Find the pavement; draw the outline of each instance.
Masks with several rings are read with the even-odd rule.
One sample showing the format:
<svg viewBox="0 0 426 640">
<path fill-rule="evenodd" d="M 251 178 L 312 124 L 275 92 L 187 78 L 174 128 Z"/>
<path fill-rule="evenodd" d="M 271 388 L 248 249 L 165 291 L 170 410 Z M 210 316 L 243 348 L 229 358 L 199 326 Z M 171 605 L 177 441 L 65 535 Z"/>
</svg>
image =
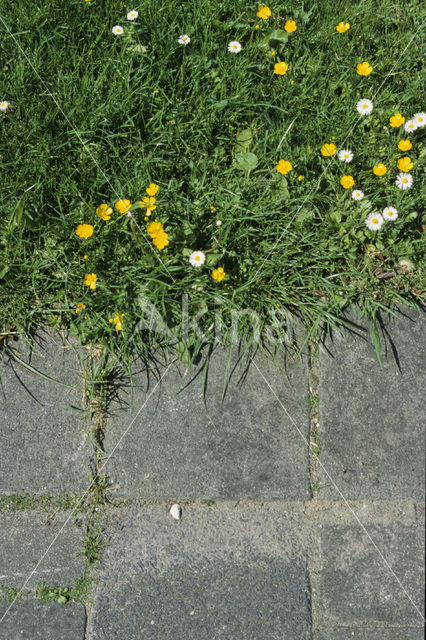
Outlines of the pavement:
<svg viewBox="0 0 426 640">
<path fill-rule="evenodd" d="M 104 413 L 89 411 L 82 365 L 90 352 L 59 331 L 39 330 L 32 353 L 21 340 L 8 343 L 15 357 L 4 352 L 0 368 L 0 640 L 200 639 L 275 640 L 421 640 L 424 627 L 424 392 L 426 377 L 425 314 L 403 307 L 397 315 L 383 317 L 381 364 L 361 320 L 350 314 L 351 328 L 328 335 L 316 354 L 276 353 L 274 360 L 260 350 L 250 355 L 216 349 L 210 359 L 188 368 L 179 361 L 134 361 L 131 375 L 112 382 L 113 392 Z M 183 508 L 178 521 L 168 511 L 175 502 Z M 93 491 L 87 491 L 98 472 L 100 477 Z"/>
</svg>

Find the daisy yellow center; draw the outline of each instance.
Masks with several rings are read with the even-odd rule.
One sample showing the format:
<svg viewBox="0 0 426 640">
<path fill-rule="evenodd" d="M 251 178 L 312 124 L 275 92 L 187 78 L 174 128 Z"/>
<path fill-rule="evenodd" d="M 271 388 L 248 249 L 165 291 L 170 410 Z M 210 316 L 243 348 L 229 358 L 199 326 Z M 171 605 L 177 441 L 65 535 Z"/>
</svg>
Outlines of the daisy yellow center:
<svg viewBox="0 0 426 640">
<path fill-rule="evenodd" d="M 388 212 L 388 216 L 390 217 L 394 214 L 392 212 Z"/>
<path fill-rule="evenodd" d="M 197 261 L 200 260 L 200 256 L 195 256 L 195 260 Z"/>
<path fill-rule="evenodd" d="M 403 183 L 407 183 L 408 181 L 408 179 L 407 178 L 403 178 L 402 181 Z"/>
<path fill-rule="evenodd" d="M 372 221 L 373 224 L 377 224 L 378 223 L 378 219 L 377 218 L 373 218 Z"/>
<path fill-rule="evenodd" d="M 369 107 L 368 106 L 367 104 L 363 104 L 363 108 L 365 109 Z"/>
</svg>

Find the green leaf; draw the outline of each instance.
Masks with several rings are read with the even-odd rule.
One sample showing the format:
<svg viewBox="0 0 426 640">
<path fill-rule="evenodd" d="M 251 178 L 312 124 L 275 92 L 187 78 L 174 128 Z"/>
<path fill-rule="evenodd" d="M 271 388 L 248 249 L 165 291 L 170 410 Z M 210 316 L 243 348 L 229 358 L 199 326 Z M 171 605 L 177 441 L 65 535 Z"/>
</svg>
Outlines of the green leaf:
<svg viewBox="0 0 426 640">
<path fill-rule="evenodd" d="M 252 130 L 250 129 L 245 129 L 237 135 L 235 149 L 236 153 L 241 152 L 247 151 L 252 141 L 253 137 Z"/>
<path fill-rule="evenodd" d="M 7 274 L 9 270 L 9 266 L 8 265 L 4 265 L 2 269 L 0 271 L 0 279 L 1 279 Z"/>
<path fill-rule="evenodd" d="M 258 42 L 258 46 L 262 49 L 266 49 L 273 45 L 274 42 L 283 43 L 283 44 L 287 43 L 289 34 L 284 30 L 280 29 L 276 29 L 271 32 L 263 38 Z"/>
<path fill-rule="evenodd" d="M 338 224 L 341 222 L 341 213 L 338 211 L 332 211 L 334 212 L 330 212 L 329 216 L 331 220 L 332 220 Z"/>
<path fill-rule="evenodd" d="M 222 253 L 216 252 L 211 252 L 213 253 L 208 253 L 206 256 L 206 264 L 207 266 L 211 266 L 215 265 L 218 259 L 220 258 L 221 254 Z"/>
<path fill-rule="evenodd" d="M 258 162 L 258 158 L 255 154 L 246 151 L 246 152 L 237 153 L 235 156 L 235 168 L 242 171 L 251 171 L 257 167 Z"/>
</svg>

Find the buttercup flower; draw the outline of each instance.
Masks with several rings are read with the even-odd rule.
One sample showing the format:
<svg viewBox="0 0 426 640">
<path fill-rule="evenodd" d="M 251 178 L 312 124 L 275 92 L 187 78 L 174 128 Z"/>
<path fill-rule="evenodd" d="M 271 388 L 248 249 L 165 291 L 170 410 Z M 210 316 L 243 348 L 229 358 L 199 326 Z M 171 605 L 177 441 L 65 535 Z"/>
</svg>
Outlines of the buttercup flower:
<svg viewBox="0 0 426 640">
<path fill-rule="evenodd" d="M 297 28 L 296 22 L 294 20 L 290 20 L 285 23 L 284 29 L 289 33 L 294 32 Z"/>
<path fill-rule="evenodd" d="M 75 232 L 79 237 L 84 238 L 88 238 L 92 236 L 94 229 L 93 225 L 87 224 L 82 224 L 78 225 Z"/>
<path fill-rule="evenodd" d="M 274 73 L 278 75 L 284 75 L 287 73 L 288 67 L 287 63 L 283 61 L 284 62 L 281 62 L 275 63 L 274 68 Z"/>
<path fill-rule="evenodd" d="M 366 60 L 365 62 L 359 63 L 357 65 L 356 70 L 358 74 L 364 76 L 368 76 L 372 71 L 372 67 Z"/>
<path fill-rule="evenodd" d="M 381 163 L 378 163 L 380 164 L 374 166 L 373 169 L 373 173 L 378 176 L 383 176 L 387 171 L 387 169 L 385 165 Z"/>
<path fill-rule="evenodd" d="M 278 164 L 275 167 L 277 171 L 283 175 L 287 174 L 292 168 L 292 166 L 290 162 L 282 159 L 280 159 Z"/>
<path fill-rule="evenodd" d="M 103 203 L 96 209 L 96 213 L 98 217 L 105 221 L 110 220 L 113 212 L 112 208 L 108 206 L 108 204 Z"/>
<path fill-rule="evenodd" d="M 412 161 L 410 157 L 406 156 L 404 157 L 399 159 L 397 163 L 398 168 L 399 170 L 404 172 L 408 172 L 414 167 L 414 163 Z"/>
<path fill-rule="evenodd" d="M 350 23 L 348 22 L 344 23 L 342 20 L 336 27 L 336 29 L 339 33 L 343 33 L 349 29 L 350 27 Z"/>
<path fill-rule="evenodd" d="M 376 212 L 372 212 L 367 218 L 365 221 L 366 226 L 371 230 L 376 230 L 380 229 L 384 222 L 383 218 L 381 214 Z"/>
<path fill-rule="evenodd" d="M 130 21 L 132 21 L 138 18 L 138 11 L 134 10 L 131 10 L 127 15 L 127 19 Z"/>
<path fill-rule="evenodd" d="M 114 317 L 113 318 L 109 318 L 109 322 L 114 323 L 115 327 L 114 325 L 115 330 L 120 331 L 122 330 L 122 324 L 124 317 L 124 313 L 120 315 L 116 312 Z"/>
<path fill-rule="evenodd" d="M 426 124 L 426 113 L 422 112 L 414 114 L 413 119 L 414 121 L 417 125 L 417 127 L 424 127 Z"/>
<path fill-rule="evenodd" d="M 233 53 L 237 53 L 241 51 L 242 46 L 241 45 L 238 41 L 231 41 L 228 45 L 228 51 Z"/>
<path fill-rule="evenodd" d="M 156 204 L 155 206 L 156 198 L 154 197 L 145 197 L 138 203 L 140 208 L 142 208 L 146 209 L 146 216 L 150 216 L 152 212 L 152 211 L 156 209 Z"/>
<path fill-rule="evenodd" d="M 391 117 L 390 118 L 390 126 L 396 128 L 401 126 L 405 121 L 405 117 L 400 114 L 399 112 Z"/>
<path fill-rule="evenodd" d="M 7 101 L 4 101 L 0 102 L 0 111 L 4 111 L 3 112 L 7 111 L 8 107 L 9 107 L 9 103 Z"/>
<path fill-rule="evenodd" d="M 195 251 L 190 254 L 189 259 L 191 265 L 195 267 L 199 267 L 203 265 L 205 261 L 205 254 L 201 251 Z"/>
<path fill-rule="evenodd" d="M 218 267 L 218 268 L 212 271 L 212 278 L 218 282 L 219 282 L 225 277 L 226 273 L 225 273 L 223 268 L 222 267 Z"/>
<path fill-rule="evenodd" d="M 154 183 L 150 183 L 149 187 L 147 189 L 146 187 L 146 192 L 148 195 L 149 196 L 153 196 L 158 192 L 159 188 L 159 186 Z"/>
<path fill-rule="evenodd" d="M 257 17 L 261 18 L 262 19 L 266 19 L 270 17 L 271 15 L 271 10 L 268 6 L 264 5 L 261 5 L 258 10 L 257 13 Z"/>
<path fill-rule="evenodd" d="M 398 149 L 399 149 L 402 151 L 407 151 L 411 149 L 412 148 L 412 144 L 409 139 L 403 139 L 399 141 L 398 145 Z"/>
<path fill-rule="evenodd" d="M 212 204 L 210 207 L 210 209 L 211 213 L 215 213 L 216 211 L 216 206 L 215 208 Z"/>
<path fill-rule="evenodd" d="M 153 242 L 154 246 L 160 250 L 165 248 L 169 243 L 168 238 L 168 234 L 164 231 L 162 223 L 158 221 L 150 223 L 147 227 L 147 231 L 151 237 Z"/>
<path fill-rule="evenodd" d="M 79 313 L 86 308 L 86 305 L 84 303 L 80 302 L 79 304 L 78 302 L 75 312 L 77 314 Z"/>
<path fill-rule="evenodd" d="M 354 180 L 352 176 L 350 175 L 345 175 L 341 178 L 340 182 L 342 186 L 346 189 L 352 187 L 354 184 Z"/>
<path fill-rule="evenodd" d="M 413 179 L 410 173 L 400 173 L 397 177 L 395 182 L 398 187 L 403 190 L 409 189 L 412 185 L 413 183 Z"/>
<path fill-rule="evenodd" d="M 180 44 L 186 45 L 190 43 L 190 38 L 188 35 L 184 34 L 179 37 L 178 42 Z"/>
<path fill-rule="evenodd" d="M 332 143 L 326 143 L 328 144 L 324 144 L 320 151 L 323 156 L 327 157 L 335 155 L 337 151 L 336 146 Z"/>
<path fill-rule="evenodd" d="M 121 199 L 115 203 L 115 206 L 118 211 L 123 214 L 128 211 L 131 207 L 131 202 L 127 199 Z"/>
<path fill-rule="evenodd" d="M 85 277 L 84 284 L 88 286 L 93 290 L 96 289 L 97 277 L 98 276 L 94 273 L 90 273 L 92 274 L 85 274 Z"/>
<path fill-rule="evenodd" d="M 354 190 L 352 193 L 352 198 L 357 201 L 361 201 L 364 196 L 364 194 L 362 191 L 358 190 Z"/>
<path fill-rule="evenodd" d="M 360 100 L 359 100 L 356 107 L 358 112 L 362 115 L 367 115 L 371 113 L 373 109 L 373 104 L 371 100 L 367 99 L 362 99 Z"/>
<path fill-rule="evenodd" d="M 415 120 L 412 119 L 407 121 L 404 126 L 404 130 L 408 132 L 415 131 L 418 127 L 418 126 Z"/>
<path fill-rule="evenodd" d="M 119 35 L 123 34 L 124 28 L 118 25 L 115 25 L 112 29 L 113 34 L 118 35 Z"/>
<path fill-rule="evenodd" d="M 86 254 L 84 254 L 83 259 L 86 260 L 88 259 L 88 255 Z"/>
<path fill-rule="evenodd" d="M 151 235 L 149 236 L 154 237 L 163 231 L 163 226 L 161 222 L 157 221 L 152 221 L 147 227 L 147 232 Z"/>
<path fill-rule="evenodd" d="M 304 177 L 303 175 L 299 175 L 298 178 L 299 181 L 301 181 L 305 178 Z"/>
<path fill-rule="evenodd" d="M 384 221 L 392 221 L 397 219 L 398 215 L 397 209 L 393 207 L 387 207 L 383 209 L 383 213 L 382 214 Z"/>
<path fill-rule="evenodd" d="M 341 150 L 338 154 L 339 161 L 340 160 L 349 163 L 352 161 L 353 157 L 353 152 L 348 149 L 344 149 L 346 150 Z"/>
</svg>

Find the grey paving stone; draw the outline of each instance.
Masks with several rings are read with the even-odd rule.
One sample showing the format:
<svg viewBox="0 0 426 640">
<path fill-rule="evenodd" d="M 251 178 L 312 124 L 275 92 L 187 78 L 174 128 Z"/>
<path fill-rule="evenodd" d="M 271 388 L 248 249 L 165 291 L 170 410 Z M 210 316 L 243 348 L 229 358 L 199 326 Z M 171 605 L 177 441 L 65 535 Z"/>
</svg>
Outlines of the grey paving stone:
<svg viewBox="0 0 426 640">
<path fill-rule="evenodd" d="M 89 485 L 89 466 L 93 448 L 87 440 L 88 423 L 72 406 L 80 408 L 82 403 L 82 385 L 74 340 L 62 340 L 58 332 L 39 330 L 30 363 L 35 369 L 71 387 L 61 386 L 29 371 L 6 355 L 0 363 L 0 371 L 3 387 L 0 391 L 0 436 L 2 445 L 0 449 L 0 494 L 6 494 L 27 492 L 38 495 L 45 493 L 79 492 Z M 20 358 L 28 362 L 28 351 L 24 342 L 10 343 L 13 348 L 18 350 Z"/>
<path fill-rule="evenodd" d="M 400 522 L 386 525 L 367 525 L 366 530 L 387 561 L 387 566 L 366 534 L 359 525 L 324 525 L 321 530 L 320 546 L 321 566 L 320 581 L 318 591 L 319 627 L 377 627 L 422 627 L 422 617 L 424 609 L 424 529 L 420 522 L 410 526 Z"/>
<path fill-rule="evenodd" d="M 43 512 L 23 511 L 24 512 L 0 513 L 0 547 L 2 551 L 0 555 L 0 584 L 6 586 L 17 588 L 21 588 L 34 569 L 56 535 L 59 534 L 45 557 L 25 585 L 25 590 L 30 589 L 41 582 L 53 586 L 70 586 L 83 574 L 85 566 L 84 558 L 81 554 L 83 547 L 85 532 L 84 527 L 85 519 L 80 515 L 72 518 L 65 524 L 69 514 L 59 512 L 48 522 L 48 514 Z"/>
<path fill-rule="evenodd" d="M 181 521 L 174 521 L 165 506 L 148 505 L 140 508 L 117 509 L 105 522 L 108 537 L 99 582 L 95 587 L 93 611 L 88 634 L 88 640 L 113 639 L 139 640 L 145 638 L 163 640 L 220 639 L 247 640 L 266 640 L 288 638 L 307 640 L 311 638 L 309 581 L 305 557 L 306 542 L 302 511 L 286 511 L 278 505 L 251 506 L 218 504 L 213 506 L 191 505 L 184 507 Z"/>
<path fill-rule="evenodd" d="M 372 343 L 346 331 L 341 335 L 335 331 L 333 340 L 326 343 L 333 357 L 323 351 L 320 357 L 320 424 L 322 451 L 320 459 L 324 467 L 344 496 L 351 499 L 389 499 L 408 498 L 423 499 L 425 470 L 424 441 L 425 414 L 424 407 L 426 380 L 426 315 L 405 308 L 404 314 L 386 320 L 384 329 L 386 340 L 382 369 L 379 364 Z M 324 499 L 342 499 L 326 472 L 322 468 L 320 497 Z"/>
<path fill-rule="evenodd" d="M 0 640 L 85 640 L 86 613 L 84 606 L 79 603 L 69 603 L 65 605 L 54 603 L 44 604 L 36 600 L 19 600 L 14 602 L 12 608 L 6 613 L 10 603 L 0 600 Z"/>
<path fill-rule="evenodd" d="M 349 627 L 342 628 L 326 629 L 320 631 L 315 640 L 423 640 L 424 636 L 423 628 L 366 628 L 362 629 Z"/>
<path fill-rule="evenodd" d="M 182 363 L 160 368 L 159 375 L 165 375 L 160 384 L 151 374 L 148 390 L 146 371 L 134 376 L 138 387 L 121 389 L 121 400 L 129 405 L 127 410 L 116 409 L 108 422 L 105 444 L 107 453 L 112 454 L 107 470 L 108 474 L 119 486 L 118 495 L 180 499 L 228 497 L 304 499 L 310 497 L 307 438 L 309 429 L 308 378 L 306 362 L 279 356 L 276 365 L 258 352 L 243 377 L 237 366 L 232 375 L 223 404 L 221 399 L 228 352 L 216 350 L 213 355 L 208 370 L 205 404 L 202 391 L 203 365 L 194 366 L 182 381 L 186 368 Z M 230 363 L 236 365 L 237 357 L 235 352 Z M 268 382 L 278 397 L 268 388 Z M 180 385 L 185 388 L 177 394 Z"/>
</svg>

